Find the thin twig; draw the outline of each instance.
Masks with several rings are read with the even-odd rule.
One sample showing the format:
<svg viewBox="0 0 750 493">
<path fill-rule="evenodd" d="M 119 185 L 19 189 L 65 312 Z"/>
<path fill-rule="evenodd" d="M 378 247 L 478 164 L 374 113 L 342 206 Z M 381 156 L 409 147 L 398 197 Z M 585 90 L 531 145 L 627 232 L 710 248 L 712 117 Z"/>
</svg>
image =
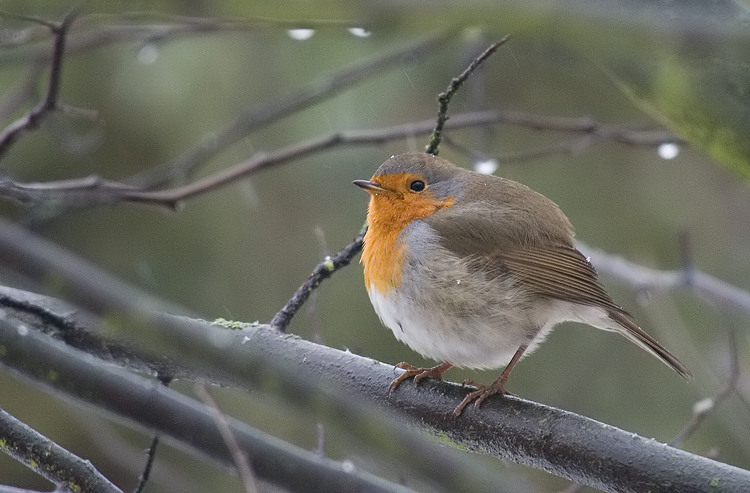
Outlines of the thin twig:
<svg viewBox="0 0 750 493">
<path fill-rule="evenodd" d="M 42 24 L 50 28 L 55 37 L 48 86 L 46 96 L 35 107 L 23 116 L 12 123 L 0 133 L 0 158 L 4 155 L 22 133 L 37 128 L 41 122 L 48 114 L 57 109 L 66 38 L 70 27 L 75 19 L 77 12 L 74 10 L 67 14 L 60 23 L 53 23 L 41 19 L 16 16 L 19 18 Z"/>
<path fill-rule="evenodd" d="M 156 455 L 157 448 L 160 441 L 160 436 L 157 432 L 153 438 L 147 452 L 147 460 L 136 487 L 133 493 L 142 493 L 148 483 Z M 165 387 L 169 387 L 173 377 L 166 376 L 162 374 L 158 374 L 158 379 Z"/>
<path fill-rule="evenodd" d="M 719 405 L 733 394 L 737 393 L 737 385 L 741 372 L 738 355 L 737 338 L 736 330 L 733 324 L 727 318 L 727 334 L 730 363 L 729 374 L 726 382 L 721 390 L 713 396 L 697 401 L 693 406 L 693 411 L 690 419 L 679 433 L 668 444 L 672 446 L 678 446 L 690 437 L 700 426 L 703 422 Z"/>
<path fill-rule="evenodd" d="M 340 251 L 333 257 L 327 257 L 316 267 L 308 278 L 297 290 L 292 297 L 287 303 L 273 318 L 269 324 L 274 327 L 283 332 L 285 331 L 294 316 L 307 300 L 311 294 L 320 284 L 324 280 L 328 278 L 339 269 L 349 264 L 355 255 L 361 250 L 366 228 L 363 228 L 360 232 L 350 244 Z"/>
<path fill-rule="evenodd" d="M 255 476 L 249 465 L 247 454 L 241 449 L 233 432 L 226 418 L 209 392 L 204 384 L 196 382 L 193 387 L 196 394 L 199 398 L 206 406 L 214 421 L 232 457 L 244 487 L 246 493 L 254 493 L 258 491 Z"/>
<path fill-rule="evenodd" d="M 437 155 L 442 137 L 442 133 L 445 123 L 448 119 L 447 113 L 448 105 L 453 96 L 461 86 L 476 69 L 504 43 L 509 39 L 510 35 L 508 34 L 498 41 L 489 46 L 485 51 L 476 58 L 471 63 L 458 77 L 452 78 L 447 90 L 438 96 L 439 110 L 436 123 L 425 152 L 429 154 Z"/>
<path fill-rule="evenodd" d="M 138 483 L 133 493 L 142 493 L 144 490 L 149 480 L 156 454 L 156 452 L 160 439 L 159 433 L 155 434 L 147 451 L 147 459 L 143 471 L 140 476 Z"/>
</svg>

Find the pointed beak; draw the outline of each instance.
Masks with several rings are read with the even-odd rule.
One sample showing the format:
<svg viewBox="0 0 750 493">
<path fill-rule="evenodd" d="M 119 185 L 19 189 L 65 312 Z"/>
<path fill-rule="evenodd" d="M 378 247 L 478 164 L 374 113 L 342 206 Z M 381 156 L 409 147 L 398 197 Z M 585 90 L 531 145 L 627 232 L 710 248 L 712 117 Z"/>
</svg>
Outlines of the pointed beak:
<svg viewBox="0 0 750 493">
<path fill-rule="evenodd" d="M 363 189 L 369 193 L 387 192 L 387 189 L 383 188 L 379 183 L 373 181 L 365 180 L 354 180 L 353 183 Z"/>
</svg>

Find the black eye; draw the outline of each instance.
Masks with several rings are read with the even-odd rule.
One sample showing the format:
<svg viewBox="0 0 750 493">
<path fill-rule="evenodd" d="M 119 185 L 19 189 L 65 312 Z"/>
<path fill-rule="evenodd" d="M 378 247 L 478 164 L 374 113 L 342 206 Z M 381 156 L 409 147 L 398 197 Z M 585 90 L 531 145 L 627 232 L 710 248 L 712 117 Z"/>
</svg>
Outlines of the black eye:
<svg viewBox="0 0 750 493">
<path fill-rule="evenodd" d="M 420 180 L 416 180 L 411 182 L 409 187 L 412 191 L 416 192 L 420 192 L 424 190 L 426 186 L 424 182 Z"/>
</svg>

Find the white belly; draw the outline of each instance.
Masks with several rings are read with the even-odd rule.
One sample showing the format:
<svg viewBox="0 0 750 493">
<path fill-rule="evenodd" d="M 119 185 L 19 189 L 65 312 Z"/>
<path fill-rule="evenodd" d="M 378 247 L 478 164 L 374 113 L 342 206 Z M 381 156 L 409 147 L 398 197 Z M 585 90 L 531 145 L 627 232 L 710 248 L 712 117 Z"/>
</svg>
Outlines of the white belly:
<svg viewBox="0 0 750 493">
<path fill-rule="evenodd" d="M 441 362 L 449 362 L 455 366 L 482 369 L 500 368 L 506 365 L 520 346 L 529 340 L 520 323 L 514 327 L 500 326 L 478 318 L 467 320 L 458 325 L 450 313 L 440 310 L 426 310 L 417 306 L 396 301 L 393 296 L 384 295 L 372 289 L 369 298 L 381 320 L 394 334 L 396 338 L 427 358 Z"/>
</svg>

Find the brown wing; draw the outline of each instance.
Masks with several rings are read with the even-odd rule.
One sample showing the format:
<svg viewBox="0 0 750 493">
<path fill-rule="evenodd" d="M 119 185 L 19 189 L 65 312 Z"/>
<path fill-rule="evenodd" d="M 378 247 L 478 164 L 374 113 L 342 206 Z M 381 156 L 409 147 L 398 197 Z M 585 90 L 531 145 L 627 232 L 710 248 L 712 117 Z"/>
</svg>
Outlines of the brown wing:
<svg viewBox="0 0 750 493">
<path fill-rule="evenodd" d="M 564 246 L 554 246 L 541 249 L 513 250 L 499 253 L 497 259 L 509 273 L 538 293 L 558 299 L 594 306 L 598 306 L 627 315 L 623 309 L 615 304 L 599 282 L 596 271 L 587 259 L 575 248 Z"/>
<path fill-rule="evenodd" d="M 518 250 L 504 253 L 497 259 L 508 273 L 537 292 L 558 299 L 589 305 L 603 307 L 608 311 L 609 317 L 623 329 L 617 331 L 629 340 L 655 356 L 686 379 L 691 378 L 691 372 L 684 364 L 632 321 L 629 314 L 615 304 L 598 281 L 595 269 L 579 251 L 572 247 L 559 246 L 537 250 Z"/>
</svg>

